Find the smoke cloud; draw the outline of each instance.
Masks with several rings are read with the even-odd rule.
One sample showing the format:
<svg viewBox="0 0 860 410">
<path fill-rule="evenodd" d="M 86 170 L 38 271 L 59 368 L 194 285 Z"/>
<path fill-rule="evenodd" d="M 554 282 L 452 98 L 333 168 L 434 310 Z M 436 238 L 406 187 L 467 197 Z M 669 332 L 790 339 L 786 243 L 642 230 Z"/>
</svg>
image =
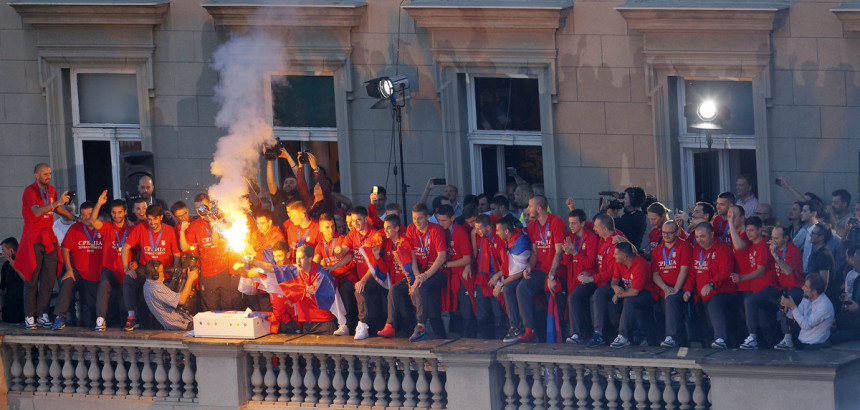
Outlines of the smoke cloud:
<svg viewBox="0 0 860 410">
<path fill-rule="evenodd" d="M 214 52 L 212 66 L 219 74 L 221 80 L 215 88 L 216 99 L 222 106 L 215 118 L 216 126 L 228 129 L 228 133 L 218 140 L 211 168 L 212 174 L 219 178 L 219 182 L 209 188 L 209 196 L 218 202 L 219 208 L 229 216 L 240 212 L 240 197 L 249 191 L 244 177 L 256 176 L 262 145 L 272 139 L 273 131 L 266 117 L 265 86 L 267 76 L 274 72 L 286 70 L 287 60 L 281 44 L 266 33 L 253 32 L 245 35 L 235 35 Z"/>
</svg>

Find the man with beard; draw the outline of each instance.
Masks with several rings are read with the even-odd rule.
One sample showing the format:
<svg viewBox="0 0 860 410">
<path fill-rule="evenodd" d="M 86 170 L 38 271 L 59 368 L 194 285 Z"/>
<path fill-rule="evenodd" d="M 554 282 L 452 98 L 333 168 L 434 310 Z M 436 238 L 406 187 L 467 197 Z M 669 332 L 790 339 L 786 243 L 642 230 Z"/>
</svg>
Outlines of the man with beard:
<svg viewBox="0 0 860 410">
<path fill-rule="evenodd" d="M 267 159 L 267 185 L 269 193 L 271 197 L 274 209 L 274 216 L 273 221 L 278 226 L 282 225 L 289 218 L 286 209 L 290 203 L 303 200 L 298 190 L 298 180 L 293 176 L 286 176 L 279 188 L 274 176 L 273 160 Z M 277 158 L 289 159 L 291 168 L 297 167 L 296 165 L 286 152 L 286 150 L 281 149 Z"/>
<path fill-rule="evenodd" d="M 103 256 L 100 273 L 98 291 L 96 299 L 96 318 L 95 331 L 105 331 L 108 312 L 113 313 L 111 318 L 122 317 L 116 313 L 122 308 L 121 297 L 121 292 L 114 292 L 112 297 L 112 291 L 121 289 L 125 274 L 122 261 L 122 249 L 133 227 L 126 217 L 127 213 L 126 203 L 118 198 L 110 203 L 111 221 L 102 221 L 98 218 L 99 210 L 107 201 L 107 191 L 103 191 L 96 203 L 91 220 L 91 225 L 102 235 L 103 243 Z M 137 261 L 131 261 L 129 267 L 133 270 L 137 270 Z M 110 303 L 112 298 L 114 302 Z"/>
<path fill-rule="evenodd" d="M 713 226 L 702 223 L 694 230 L 697 244 L 693 251 L 693 262 L 692 269 L 696 287 L 695 299 L 703 301 L 708 320 L 713 329 L 714 340 L 710 347 L 717 349 L 723 349 L 727 347 L 726 341 L 728 332 L 729 312 L 734 311 L 737 288 L 731 277 L 734 261 L 732 250 L 727 244 L 721 241 L 714 235 Z M 686 291 L 683 298 L 687 301 L 693 296 L 692 292 Z"/>
<path fill-rule="evenodd" d="M 446 334 L 441 317 L 441 291 L 447 284 L 447 276 L 442 270 L 447 258 L 447 244 L 444 231 L 439 225 L 429 222 L 429 211 L 424 203 L 419 203 L 413 206 L 412 215 L 413 224 L 407 228 L 406 237 L 411 246 L 417 260 L 418 266 L 414 267 L 416 274 L 416 281 L 410 285 L 417 311 L 418 321 L 412 335 L 409 340 L 413 342 L 426 339 L 425 326 L 429 320 L 433 325 L 434 334 L 438 337 L 445 338 Z"/>
<path fill-rule="evenodd" d="M 615 229 L 614 220 L 609 214 L 601 213 L 596 216 L 594 222 L 594 230 L 600 238 L 598 247 L 597 260 L 597 273 L 583 272 L 577 278 L 581 284 L 573 297 L 575 304 L 579 306 L 593 298 L 592 304 L 593 322 L 594 333 L 588 343 L 588 347 L 597 347 L 605 344 L 604 329 L 607 318 L 613 323 L 618 323 L 621 309 L 616 309 L 616 305 L 610 303 L 614 293 L 610 282 L 614 273 L 615 260 L 614 255 L 615 244 L 626 240 L 620 232 Z M 581 286 L 585 284 L 594 284 L 594 286 Z M 583 333 L 591 330 L 586 328 Z"/>
<path fill-rule="evenodd" d="M 138 199 L 142 199 L 147 208 L 155 205 L 159 205 L 163 211 L 163 215 L 168 219 L 166 220 L 172 222 L 173 218 L 165 201 L 154 196 L 154 180 L 149 176 L 143 175 L 138 182 L 138 197 L 130 201 L 128 206 L 134 209 L 133 205 Z M 145 215 L 141 216 L 134 212 L 131 217 L 132 222 L 145 222 Z"/>
<path fill-rule="evenodd" d="M 803 274 L 802 255 L 800 249 L 795 246 L 790 237 L 786 233 L 786 228 L 778 225 L 773 228 L 771 234 L 771 239 L 769 244 L 770 252 L 774 262 L 774 268 L 779 285 L 785 294 L 792 298 L 795 303 L 800 303 L 803 296 L 802 288 L 804 283 Z M 784 311 L 780 309 L 777 314 L 784 337 L 782 341 L 773 348 L 780 350 L 788 350 L 794 346 L 791 332 L 789 328 L 788 319 Z"/>
<path fill-rule="evenodd" d="M 443 269 L 447 278 L 447 282 L 443 292 L 442 307 L 445 312 L 460 312 L 464 320 L 463 327 L 467 327 L 473 317 L 471 310 L 471 303 L 465 291 L 466 287 L 462 282 L 470 279 L 471 275 L 472 251 L 469 231 L 461 225 L 455 222 L 454 211 L 450 205 L 444 205 L 438 209 L 436 214 L 439 225 L 445 230 L 445 237 L 447 241 L 447 256 Z M 467 212 L 475 206 L 467 206 L 464 216 Z"/>
<path fill-rule="evenodd" d="M 772 319 L 776 312 L 776 301 L 779 296 L 778 283 L 768 242 L 762 232 L 762 223 L 760 217 L 752 216 L 745 220 L 745 232 L 749 241 L 743 241 L 733 238 L 733 244 L 737 252 L 739 248 L 746 251 L 747 256 L 746 260 L 738 259 L 739 273 L 732 273 L 731 278 L 738 286 L 741 291 L 746 318 L 746 323 L 749 334 L 740 348 L 745 350 L 758 349 L 757 328 L 761 325 L 771 334 L 775 334 L 775 324 Z M 760 312 L 763 319 L 759 319 Z"/>
<path fill-rule="evenodd" d="M 678 325 L 683 323 L 683 291 L 692 291 L 694 279 L 689 276 L 689 271 L 692 260 L 692 248 L 687 242 L 680 239 L 678 234 L 681 230 L 674 221 L 665 221 L 661 228 L 662 242 L 651 251 L 651 268 L 653 281 L 662 298 L 665 321 L 665 331 L 666 337 L 660 346 L 671 348 L 676 346 L 678 334 Z"/>
<path fill-rule="evenodd" d="M 308 245 L 314 248 L 318 242 L 319 236 L 319 225 L 317 221 L 311 218 L 308 214 L 306 205 L 300 201 L 296 201 L 289 204 L 286 208 L 289 218 L 283 225 L 283 230 L 288 243 L 292 251 L 290 258 L 290 263 L 294 263 L 295 250 L 302 245 Z"/>
<path fill-rule="evenodd" d="M 716 208 L 717 214 L 713 219 L 711 223 L 717 239 L 726 244 L 731 244 L 732 237 L 731 234 L 731 222 L 728 218 L 729 209 L 735 205 L 735 197 L 733 193 L 729 192 L 724 192 L 719 194 L 716 203 Z"/>
<path fill-rule="evenodd" d="M 599 239 L 595 232 L 587 226 L 588 222 L 584 211 L 580 209 L 572 209 L 569 214 L 568 219 L 570 232 L 562 246 L 564 252 L 562 263 L 566 266 L 568 291 L 568 312 L 571 332 L 571 336 L 565 340 L 566 343 L 575 344 L 581 344 L 584 337 L 590 337 L 584 330 L 590 325 L 589 314 L 590 310 L 588 303 L 596 287 L 596 283 L 581 283 L 580 277 L 591 276 L 597 273 L 597 256 L 599 244 Z"/>
<path fill-rule="evenodd" d="M 320 217 L 319 224 L 321 236 L 314 252 L 314 262 L 319 264 L 333 276 L 336 287 L 343 301 L 346 310 L 347 324 L 339 326 L 333 334 L 337 336 L 349 336 L 349 329 L 354 328 L 357 323 L 357 303 L 355 299 L 355 284 L 358 280 L 353 259 L 353 254 L 348 252 L 341 258 L 337 257 L 335 250 L 345 244 L 346 236 L 340 235 L 336 232 L 334 219 L 331 214 L 323 213 Z"/>
<path fill-rule="evenodd" d="M 233 309 L 237 304 L 237 295 L 236 288 L 232 286 L 232 281 L 228 270 L 229 266 L 226 258 L 227 254 L 226 245 L 218 233 L 206 218 L 198 218 L 189 222 L 187 208 L 177 207 L 174 212 L 180 222 L 179 227 L 179 246 L 182 252 L 189 252 L 200 256 L 199 285 L 202 308 L 205 311 Z M 175 212 L 184 212 L 179 215 Z"/>
<path fill-rule="evenodd" d="M 378 330 L 381 326 L 382 314 L 385 301 L 385 289 L 374 277 L 372 267 L 377 261 L 369 259 L 373 257 L 372 249 L 383 244 L 383 234 L 371 228 L 367 215 L 367 210 L 362 206 L 351 208 L 347 215 L 348 219 L 352 219 L 351 229 L 341 246 L 335 246 L 336 257 L 339 261 L 329 266 L 329 270 L 335 270 L 354 261 L 356 270 L 355 297 L 358 310 L 358 320 L 354 334 L 355 340 L 363 340 L 370 336 L 371 325 Z M 348 252 L 352 254 L 351 258 L 347 257 Z"/>
<path fill-rule="evenodd" d="M 73 292 L 77 289 L 81 289 L 83 297 L 81 301 L 83 323 L 85 327 L 91 327 L 95 318 L 96 298 L 103 256 L 103 237 L 93 225 L 92 220 L 94 204 L 88 201 L 82 204 L 80 210 L 80 222 L 74 224 L 68 231 L 62 244 L 62 249 L 65 266 L 65 271 L 61 281 L 58 301 L 54 311 L 55 317 L 52 330 L 61 330 L 65 327 L 69 308 L 74 298 Z"/>
</svg>

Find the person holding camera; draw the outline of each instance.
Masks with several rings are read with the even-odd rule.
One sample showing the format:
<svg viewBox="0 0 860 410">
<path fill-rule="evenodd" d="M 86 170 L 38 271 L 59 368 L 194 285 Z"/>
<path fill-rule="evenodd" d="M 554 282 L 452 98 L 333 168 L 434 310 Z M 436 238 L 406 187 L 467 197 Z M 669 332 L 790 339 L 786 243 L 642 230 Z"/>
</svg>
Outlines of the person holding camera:
<svg viewBox="0 0 860 410">
<path fill-rule="evenodd" d="M 619 217 L 614 217 L 616 228 L 621 231 L 636 249 L 639 249 L 646 230 L 647 218 L 645 214 L 641 209 L 646 199 L 646 192 L 640 187 L 633 186 L 625 189 L 618 199 L 622 200 L 624 213 Z M 604 204 L 600 211 L 607 211 L 613 201 L 609 201 Z"/>
<path fill-rule="evenodd" d="M 298 179 L 293 176 L 288 176 L 284 178 L 280 188 L 274 176 L 273 162 L 280 158 L 289 159 L 291 168 L 295 168 L 295 164 L 292 159 L 280 145 L 275 145 L 275 147 L 268 148 L 264 148 L 264 156 L 267 161 L 266 169 L 268 190 L 271 197 L 274 210 L 274 216 L 273 220 L 276 226 L 283 224 L 288 218 L 286 210 L 287 205 L 293 202 L 303 200 L 298 190 Z"/>
<path fill-rule="evenodd" d="M 50 165 L 39 163 L 34 168 L 34 183 L 25 188 L 22 198 L 22 213 L 24 224 L 19 247 L 13 266 L 24 280 L 24 294 L 25 328 L 34 330 L 37 325 L 36 318 L 39 314 L 38 323 L 45 327 L 52 325 L 46 312 L 57 276 L 61 268 L 58 241 L 52 229 L 54 211 L 66 218 L 74 218 L 74 216 L 61 206 L 69 202 L 70 198 L 67 191 L 58 196 L 54 187 L 50 185 L 52 174 Z"/>
<path fill-rule="evenodd" d="M 191 330 L 193 323 L 191 315 L 185 310 L 181 308 L 186 302 L 192 293 L 195 282 L 199 274 L 196 264 L 186 269 L 187 276 L 181 290 L 177 293 L 165 284 L 166 275 L 163 263 L 156 259 L 150 259 L 144 266 L 146 280 L 143 286 L 143 295 L 150 312 L 159 323 L 167 330 Z"/>
<path fill-rule="evenodd" d="M 788 317 L 795 320 L 800 328 L 798 340 L 804 348 L 813 349 L 829 346 L 830 330 L 834 322 L 834 308 L 829 298 L 824 295 L 826 284 L 825 280 L 818 273 L 814 272 L 807 275 L 803 288 L 804 298 L 799 306 L 789 297 L 783 296 L 780 300 L 781 306 L 786 309 Z"/>
</svg>

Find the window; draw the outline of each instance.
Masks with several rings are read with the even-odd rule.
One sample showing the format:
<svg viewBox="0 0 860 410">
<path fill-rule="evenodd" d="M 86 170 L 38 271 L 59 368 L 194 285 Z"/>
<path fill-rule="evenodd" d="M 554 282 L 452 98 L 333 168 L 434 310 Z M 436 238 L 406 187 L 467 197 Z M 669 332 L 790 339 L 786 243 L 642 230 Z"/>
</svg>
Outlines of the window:
<svg viewBox="0 0 860 410">
<path fill-rule="evenodd" d="M 120 179 L 125 171 L 125 164 L 120 160 L 123 153 L 142 150 L 137 75 L 132 71 L 99 71 L 74 69 L 70 71 L 71 95 L 73 122 L 72 132 L 74 140 L 77 190 L 81 200 L 95 200 L 104 189 L 110 190 L 112 197 L 117 198 L 124 194 Z"/>
<path fill-rule="evenodd" d="M 465 75 L 469 85 L 467 99 L 469 122 L 469 138 L 472 163 L 472 183 L 474 192 L 490 192 L 505 191 L 507 184 L 514 180 L 507 172 L 508 167 L 515 167 L 519 175 L 532 184 L 543 183 L 543 161 L 541 145 L 541 115 L 538 80 L 534 78 L 510 76 L 502 77 L 476 76 Z"/>
<path fill-rule="evenodd" d="M 749 79 L 727 80 L 713 80 L 693 78 L 672 77 L 670 82 L 677 93 L 677 109 L 673 110 L 673 114 L 681 131 L 678 137 L 681 148 L 681 158 L 683 193 L 684 203 L 689 204 L 699 201 L 714 202 L 719 193 L 725 191 L 734 191 L 735 181 L 740 174 L 757 175 L 755 148 L 755 136 L 752 83 Z M 697 104 L 708 99 L 715 100 L 730 110 L 730 118 L 722 123 L 722 129 L 708 132 L 689 127 L 683 114 L 685 104 Z"/>
</svg>

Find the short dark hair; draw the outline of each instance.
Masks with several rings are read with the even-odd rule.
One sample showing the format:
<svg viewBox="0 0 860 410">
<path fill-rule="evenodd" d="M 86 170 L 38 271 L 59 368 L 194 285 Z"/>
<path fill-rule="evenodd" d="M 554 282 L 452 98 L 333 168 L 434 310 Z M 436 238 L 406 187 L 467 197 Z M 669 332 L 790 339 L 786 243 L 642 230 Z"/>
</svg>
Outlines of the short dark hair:
<svg viewBox="0 0 860 410">
<path fill-rule="evenodd" d="M 658 202 L 654 202 L 646 208 L 648 213 L 653 213 L 661 217 L 666 215 L 668 211 L 668 209 L 662 203 Z"/>
<path fill-rule="evenodd" d="M 809 284 L 810 290 L 814 290 L 820 295 L 824 294 L 826 286 L 825 280 L 821 276 L 818 272 L 812 272 L 806 276 L 806 280 Z"/>
<path fill-rule="evenodd" d="M 85 201 L 80 205 L 79 210 L 81 211 L 85 209 L 92 209 L 95 207 L 95 203 L 91 201 Z"/>
<path fill-rule="evenodd" d="M 628 257 L 632 257 L 637 253 L 634 247 L 631 243 L 626 241 L 622 241 L 615 245 L 615 249 L 619 251 Z"/>
<path fill-rule="evenodd" d="M 145 215 L 154 217 L 163 215 L 163 210 L 161 206 L 159 205 L 153 205 L 147 207 Z"/>
<path fill-rule="evenodd" d="M 0 242 L 0 245 L 5 245 L 10 247 L 15 251 L 17 251 L 19 245 L 18 240 L 14 237 L 9 237 Z"/>
<path fill-rule="evenodd" d="M 385 187 L 383 186 L 376 186 L 377 188 L 377 194 L 381 194 L 387 197 L 387 191 Z"/>
<path fill-rule="evenodd" d="M 481 214 L 476 217 L 475 225 L 489 225 L 492 223 L 490 217 L 485 214 Z"/>
<path fill-rule="evenodd" d="M 480 194 L 476 197 L 478 201 L 483 198 L 487 200 L 489 204 L 491 198 L 490 194 L 485 192 Z M 464 204 L 465 202 L 465 197 L 464 199 Z"/>
<path fill-rule="evenodd" d="M 755 181 L 750 175 L 746 174 L 741 174 L 735 179 L 743 179 L 747 181 L 747 183 L 749 183 L 754 190 L 755 186 Z"/>
<path fill-rule="evenodd" d="M 397 226 L 401 226 L 401 218 L 396 214 L 390 214 L 385 217 L 384 221 L 386 222 L 390 222 Z"/>
<path fill-rule="evenodd" d="M 606 213 L 601 213 L 595 216 L 595 222 L 600 222 L 601 226 L 602 225 L 610 230 L 615 231 L 615 226 L 614 219 L 610 215 Z"/>
<path fill-rule="evenodd" d="M 307 244 L 303 244 L 303 245 L 297 247 L 296 252 L 296 256 L 300 250 L 305 256 L 310 256 L 312 259 L 314 255 L 314 248 L 311 246 Z"/>
<path fill-rule="evenodd" d="M 803 203 L 803 206 L 807 206 L 809 208 L 809 212 L 812 213 L 814 212 L 816 214 L 816 218 L 821 212 L 822 208 L 822 204 L 820 201 L 814 200 L 810 200 Z"/>
<path fill-rule="evenodd" d="M 840 197 L 841 201 L 850 204 L 851 200 L 851 196 L 849 192 L 847 190 L 843 189 L 838 189 L 832 192 L 832 196 L 836 197 Z"/>
<path fill-rule="evenodd" d="M 642 207 L 646 198 L 646 192 L 640 187 L 636 186 L 632 186 L 625 189 L 624 191 L 629 198 L 630 204 L 633 207 L 639 209 Z"/>
<path fill-rule="evenodd" d="M 463 197 L 463 201 L 462 203 L 464 206 L 469 204 L 473 204 L 477 205 L 478 203 L 478 197 L 472 194 L 468 194 L 470 195 L 466 195 Z"/>
<path fill-rule="evenodd" d="M 478 207 L 473 204 L 468 204 L 463 207 L 463 211 L 462 215 L 464 220 L 467 220 L 476 217 L 479 213 L 477 208 Z"/>
<path fill-rule="evenodd" d="M 272 249 L 274 251 L 290 252 L 290 248 L 286 241 L 278 241 L 273 244 Z"/>
<path fill-rule="evenodd" d="M 442 200 L 446 201 L 450 200 L 447 197 L 443 196 L 439 196 L 435 197 L 432 202 L 432 209 L 434 213 L 435 213 L 442 204 Z"/>
<path fill-rule="evenodd" d="M 157 270 L 158 266 L 162 266 L 162 262 L 156 259 L 151 259 L 144 265 L 145 275 L 147 279 L 152 280 L 156 280 L 159 278 L 159 274 Z"/>
<path fill-rule="evenodd" d="M 127 212 L 127 206 L 125 202 L 121 199 L 115 199 L 110 202 L 110 204 L 109 208 L 111 209 L 117 207 L 122 207 L 124 211 L 125 209 Z"/>
<path fill-rule="evenodd" d="M 702 210 L 707 216 L 708 214 L 707 220 L 710 221 L 714 218 L 713 217 L 716 212 L 714 207 L 712 204 L 705 202 L 698 202 L 697 201 L 696 206 L 702 206 Z"/>
<path fill-rule="evenodd" d="M 326 212 L 321 214 L 318 219 L 319 222 L 326 221 L 334 221 L 334 220 L 333 216 L 329 213 Z"/>
<path fill-rule="evenodd" d="M 574 217 L 578 218 L 580 222 L 584 222 L 587 221 L 587 217 L 585 211 L 581 210 L 583 209 L 578 209 L 571 210 L 568 216 L 570 219 L 570 217 Z"/>
<path fill-rule="evenodd" d="M 422 213 L 426 215 L 430 215 L 430 213 L 428 209 L 426 204 L 419 202 L 413 206 L 412 212 L 418 212 Z"/>
<path fill-rule="evenodd" d="M 450 205 L 442 205 L 436 209 L 436 214 L 439 215 L 444 215 L 449 217 L 453 217 L 454 215 L 454 210 L 452 206 Z M 474 204 L 469 204 L 472 205 Z"/>
<path fill-rule="evenodd" d="M 829 242 L 832 237 L 832 233 L 830 227 L 826 224 L 822 222 L 819 222 L 814 225 L 813 229 L 818 228 L 819 230 L 819 234 L 822 238 L 825 244 Z"/>
<path fill-rule="evenodd" d="M 761 218 L 757 216 L 753 215 L 745 219 L 744 226 L 754 226 L 759 229 L 761 229 L 763 225 Z"/>
<path fill-rule="evenodd" d="M 727 191 L 719 194 L 717 198 L 720 199 L 720 198 L 728 200 L 731 204 L 735 204 L 736 203 L 736 199 L 735 195 L 731 192 Z"/>
<path fill-rule="evenodd" d="M 510 201 L 504 196 L 495 196 L 491 201 L 491 205 L 492 204 L 496 205 L 496 207 L 503 207 L 506 211 L 510 209 Z"/>
<path fill-rule="evenodd" d="M 366 217 L 368 216 L 368 212 L 366 208 L 363 206 L 353 206 L 347 213 L 347 215 Z"/>
<path fill-rule="evenodd" d="M 142 197 L 138 196 L 140 197 L 136 197 L 132 202 L 132 206 L 136 205 L 138 203 L 142 203 L 146 204 L 146 200 Z"/>
<path fill-rule="evenodd" d="M 204 192 L 203 192 L 196 194 L 193 199 L 193 202 L 202 202 L 205 200 L 210 200 L 210 198 L 208 194 Z"/>
<path fill-rule="evenodd" d="M 395 202 L 390 202 L 386 204 L 385 211 L 392 211 L 403 214 L 402 213 L 402 208 L 400 204 Z"/>
<path fill-rule="evenodd" d="M 732 205 L 732 207 L 734 207 L 740 215 L 741 217 L 745 217 L 745 211 L 744 207 L 737 205 Z"/>
<path fill-rule="evenodd" d="M 704 222 L 697 224 L 697 226 L 693 229 L 696 230 L 702 229 L 708 232 L 712 233 L 714 232 L 713 227 L 710 223 Z"/>
<path fill-rule="evenodd" d="M 259 210 L 255 212 L 255 219 L 257 218 L 264 217 L 269 220 L 273 220 L 273 212 L 269 210 L 264 208 Z"/>
<path fill-rule="evenodd" d="M 509 220 L 511 219 L 501 218 L 503 219 L 499 219 L 496 223 L 497 229 L 502 228 L 500 229 L 509 230 L 513 230 L 514 228 L 513 223 Z"/>
<path fill-rule="evenodd" d="M 181 201 L 176 201 L 171 207 L 170 209 L 171 213 L 175 214 L 177 210 L 184 209 L 188 209 L 187 206 L 185 202 L 180 200 Z"/>
</svg>

